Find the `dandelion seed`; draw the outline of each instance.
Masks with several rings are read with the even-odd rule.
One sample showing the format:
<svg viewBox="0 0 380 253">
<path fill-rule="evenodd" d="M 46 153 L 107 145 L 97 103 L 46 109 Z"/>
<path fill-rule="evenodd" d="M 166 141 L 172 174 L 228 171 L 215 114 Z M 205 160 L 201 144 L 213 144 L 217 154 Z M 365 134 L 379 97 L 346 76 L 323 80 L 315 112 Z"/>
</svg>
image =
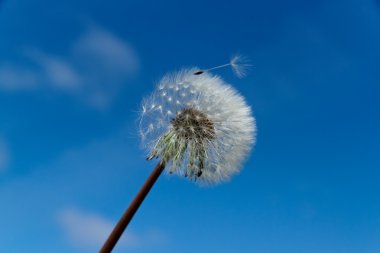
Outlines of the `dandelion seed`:
<svg viewBox="0 0 380 253">
<path fill-rule="evenodd" d="M 230 66 L 237 77 L 241 78 L 245 77 L 248 71 L 251 66 L 247 58 L 241 55 L 237 54 L 232 57 L 231 58 L 229 63 L 221 65 L 207 69 L 203 70 L 198 70 L 193 73 L 195 75 L 200 75 L 206 72 L 213 70 Z"/>
<path fill-rule="evenodd" d="M 142 112 L 141 110 L 142 114 L 145 114 L 147 111 L 147 109 L 145 105 L 142 106 Z"/>
</svg>

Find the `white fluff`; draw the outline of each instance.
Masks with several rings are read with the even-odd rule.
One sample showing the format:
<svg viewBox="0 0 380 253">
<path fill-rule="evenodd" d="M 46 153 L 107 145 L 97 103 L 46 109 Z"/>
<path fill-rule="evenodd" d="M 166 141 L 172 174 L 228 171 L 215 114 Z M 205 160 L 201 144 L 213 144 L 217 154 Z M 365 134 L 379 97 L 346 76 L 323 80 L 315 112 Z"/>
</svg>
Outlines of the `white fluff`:
<svg viewBox="0 0 380 253">
<path fill-rule="evenodd" d="M 232 57 L 230 61 L 230 66 L 231 66 L 233 71 L 237 77 L 242 78 L 246 76 L 248 71 L 251 66 L 249 63 L 247 58 L 241 55 L 237 54 Z"/>
<path fill-rule="evenodd" d="M 200 75 L 193 75 L 197 68 L 180 70 L 181 71 L 165 75 L 158 84 L 154 93 L 143 101 L 140 123 L 140 133 L 143 145 L 148 148 L 150 158 L 157 157 L 166 163 L 168 172 L 184 176 L 202 183 L 216 183 L 227 180 L 233 175 L 239 172 L 242 164 L 255 142 L 256 129 L 255 120 L 249 107 L 242 96 L 238 92 L 219 77 L 206 72 Z M 190 121 L 180 120 L 181 131 L 192 131 L 194 133 L 180 134 L 178 128 L 173 127 L 173 123 L 185 109 L 190 109 L 200 114 L 192 114 Z M 204 126 L 194 123 L 198 118 L 205 119 L 202 115 L 206 116 L 209 121 L 203 119 L 203 122 L 212 122 L 212 137 L 207 138 L 201 132 L 210 130 L 210 126 Z M 191 136 L 186 138 L 182 136 Z"/>
</svg>

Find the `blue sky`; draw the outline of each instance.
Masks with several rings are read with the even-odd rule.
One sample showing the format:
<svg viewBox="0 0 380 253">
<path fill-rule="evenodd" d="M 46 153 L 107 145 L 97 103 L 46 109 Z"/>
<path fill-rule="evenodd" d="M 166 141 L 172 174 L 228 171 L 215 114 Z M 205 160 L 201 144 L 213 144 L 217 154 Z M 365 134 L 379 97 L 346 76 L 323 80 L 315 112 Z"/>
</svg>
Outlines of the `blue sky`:
<svg viewBox="0 0 380 253">
<path fill-rule="evenodd" d="M 148 94 L 162 75 L 183 66 L 207 67 L 224 63 L 234 52 L 240 52 L 250 57 L 254 67 L 247 78 L 237 79 L 228 70 L 218 72 L 244 95 L 254 111 L 258 126 L 257 144 L 242 172 L 228 183 L 212 187 L 200 187 L 177 177 L 162 176 L 137 214 L 115 252 L 207 252 L 276 253 L 280 252 L 369 253 L 380 252 L 379 152 L 380 104 L 380 2 L 375 0 L 285 1 L 274 0 L 264 1 L 131 1 L 69 0 L 60 2 L 43 0 L 2 0 L 0 4 L 0 201 L 0 252 L 96 252 L 155 164 L 146 161 L 139 145 L 136 124 L 141 99 Z"/>
</svg>

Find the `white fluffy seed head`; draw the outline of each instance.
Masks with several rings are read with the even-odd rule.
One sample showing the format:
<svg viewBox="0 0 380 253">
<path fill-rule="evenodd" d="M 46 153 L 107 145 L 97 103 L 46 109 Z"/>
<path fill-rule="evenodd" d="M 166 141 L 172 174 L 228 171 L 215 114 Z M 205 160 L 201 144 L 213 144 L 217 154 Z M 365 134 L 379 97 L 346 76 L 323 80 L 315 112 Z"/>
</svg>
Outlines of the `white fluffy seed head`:
<svg viewBox="0 0 380 253">
<path fill-rule="evenodd" d="M 242 96 L 233 88 L 218 77 L 206 72 L 201 75 L 193 75 L 197 68 L 192 69 L 185 69 L 175 73 L 165 75 L 158 84 L 156 90 L 148 98 L 143 101 L 140 123 L 140 133 L 143 145 L 148 149 L 150 159 L 156 157 L 165 162 L 169 173 L 176 173 L 201 183 L 209 183 L 213 184 L 227 180 L 233 175 L 239 172 L 242 164 L 255 142 L 256 129 L 255 120 L 249 107 Z"/>
</svg>

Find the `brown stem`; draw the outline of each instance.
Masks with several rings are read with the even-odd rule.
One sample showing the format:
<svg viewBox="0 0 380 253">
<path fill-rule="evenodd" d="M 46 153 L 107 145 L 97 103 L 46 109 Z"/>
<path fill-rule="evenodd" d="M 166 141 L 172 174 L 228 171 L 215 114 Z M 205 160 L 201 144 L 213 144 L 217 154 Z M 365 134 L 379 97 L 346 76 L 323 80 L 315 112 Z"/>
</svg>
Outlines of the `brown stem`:
<svg viewBox="0 0 380 253">
<path fill-rule="evenodd" d="M 158 178 L 166 166 L 163 162 L 159 162 L 146 181 L 134 199 L 117 224 L 99 252 L 100 253 L 110 253 L 113 249 L 131 220 L 141 204 Z"/>
</svg>

